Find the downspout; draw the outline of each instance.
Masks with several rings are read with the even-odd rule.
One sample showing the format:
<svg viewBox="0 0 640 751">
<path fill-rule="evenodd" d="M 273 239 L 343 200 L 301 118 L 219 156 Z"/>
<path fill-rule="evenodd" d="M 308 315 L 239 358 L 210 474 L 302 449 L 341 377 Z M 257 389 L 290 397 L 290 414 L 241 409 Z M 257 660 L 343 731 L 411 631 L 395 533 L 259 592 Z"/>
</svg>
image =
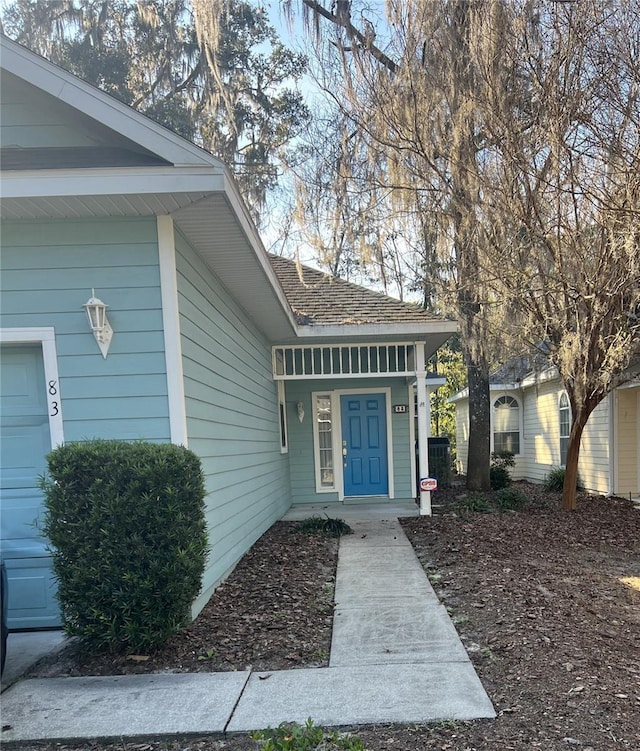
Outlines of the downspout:
<svg viewBox="0 0 640 751">
<path fill-rule="evenodd" d="M 430 433 L 430 405 L 426 380 L 426 369 L 425 346 L 423 342 L 416 342 L 416 360 L 418 435 L 418 454 L 419 476 L 420 480 L 429 477 L 428 452 L 428 437 Z M 420 487 L 419 491 L 420 505 L 420 515 L 430 516 L 432 512 L 431 503 L 431 492 Z"/>
</svg>

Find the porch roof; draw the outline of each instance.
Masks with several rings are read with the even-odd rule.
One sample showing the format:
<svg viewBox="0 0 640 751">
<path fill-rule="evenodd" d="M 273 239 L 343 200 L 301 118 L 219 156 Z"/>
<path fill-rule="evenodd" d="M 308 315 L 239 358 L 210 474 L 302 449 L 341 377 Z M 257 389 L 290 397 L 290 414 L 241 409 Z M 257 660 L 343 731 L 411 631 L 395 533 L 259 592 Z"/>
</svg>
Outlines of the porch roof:
<svg viewBox="0 0 640 751">
<path fill-rule="evenodd" d="M 269 260 L 294 317 L 296 328 L 295 338 L 280 339 L 279 344 L 336 344 L 425 342 L 425 356 L 429 357 L 458 329 L 457 322 L 430 314 L 416 305 L 410 304 L 321 272 L 288 259 L 269 254 Z"/>
<path fill-rule="evenodd" d="M 302 326 L 366 324 L 441 323 L 443 319 L 429 313 L 417 305 L 404 302 L 330 275 L 283 257 L 269 254 L 269 258 L 291 307 L 297 324 Z"/>
</svg>

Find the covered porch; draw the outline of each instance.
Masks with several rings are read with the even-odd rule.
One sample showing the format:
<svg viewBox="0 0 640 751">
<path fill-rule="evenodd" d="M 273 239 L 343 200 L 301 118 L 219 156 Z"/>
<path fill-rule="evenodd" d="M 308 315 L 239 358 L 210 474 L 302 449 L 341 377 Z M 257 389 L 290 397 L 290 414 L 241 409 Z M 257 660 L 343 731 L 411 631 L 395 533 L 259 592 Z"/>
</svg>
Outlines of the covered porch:
<svg viewBox="0 0 640 751">
<path fill-rule="evenodd" d="M 428 375 L 426 370 L 427 344 L 423 341 L 405 342 L 351 342 L 347 343 L 327 343 L 308 345 L 280 345 L 273 347 L 273 376 L 278 385 L 282 450 L 288 454 L 293 507 L 292 513 L 300 512 L 303 518 L 330 505 L 340 505 L 340 517 L 362 513 L 357 506 L 380 507 L 381 515 L 431 515 L 431 482 L 421 482 L 429 479 L 428 440 L 430 433 L 430 410 L 429 393 L 445 381 Z"/>
</svg>

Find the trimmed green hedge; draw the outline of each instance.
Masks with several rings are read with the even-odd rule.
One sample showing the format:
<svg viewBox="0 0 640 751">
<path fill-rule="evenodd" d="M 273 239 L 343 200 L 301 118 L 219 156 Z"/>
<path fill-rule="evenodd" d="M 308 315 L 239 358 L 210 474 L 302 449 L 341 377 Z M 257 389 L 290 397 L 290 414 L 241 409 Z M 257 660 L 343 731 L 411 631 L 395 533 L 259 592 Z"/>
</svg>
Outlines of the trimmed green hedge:
<svg viewBox="0 0 640 751">
<path fill-rule="evenodd" d="M 207 552 L 207 539 L 204 512 L 204 481 L 199 458 L 186 448 L 170 444 L 96 440 L 60 446 L 48 455 L 49 475 L 40 482 L 45 494 L 45 512 L 42 532 L 50 539 L 65 632 L 79 637 L 83 646 L 98 651 L 121 652 L 143 652 L 161 644 L 189 620 L 191 605 L 200 590 Z"/>
</svg>

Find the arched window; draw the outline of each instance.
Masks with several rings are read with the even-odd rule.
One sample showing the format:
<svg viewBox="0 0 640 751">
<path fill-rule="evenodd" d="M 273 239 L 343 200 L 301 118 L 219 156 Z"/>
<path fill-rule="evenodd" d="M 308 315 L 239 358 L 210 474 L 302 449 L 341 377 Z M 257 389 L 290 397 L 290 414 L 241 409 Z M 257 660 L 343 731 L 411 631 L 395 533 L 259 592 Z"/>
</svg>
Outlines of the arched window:
<svg viewBox="0 0 640 751">
<path fill-rule="evenodd" d="M 560 397 L 559 402 L 559 425 L 560 447 L 560 460 L 561 466 L 565 466 L 566 462 L 571 425 L 571 413 L 569 400 L 567 394 L 563 392 Z"/>
<path fill-rule="evenodd" d="M 501 396 L 494 402 L 493 425 L 493 451 L 497 453 L 504 452 L 508 452 L 518 455 L 520 452 L 520 429 L 519 406 L 518 401 L 514 398 L 510 396 Z"/>
</svg>

